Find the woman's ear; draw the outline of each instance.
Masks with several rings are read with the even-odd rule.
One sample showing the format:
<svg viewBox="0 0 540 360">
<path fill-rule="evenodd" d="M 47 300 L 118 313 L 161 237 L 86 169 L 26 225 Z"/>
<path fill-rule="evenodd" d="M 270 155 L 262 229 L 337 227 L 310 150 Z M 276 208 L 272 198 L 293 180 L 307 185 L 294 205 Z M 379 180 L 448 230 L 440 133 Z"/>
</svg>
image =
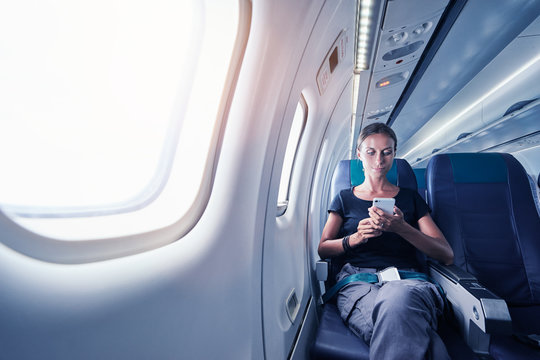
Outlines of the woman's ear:
<svg viewBox="0 0 540 360">
<path fill-rule="evenodd" d="M 361 154 L 360 147 L 358 147 L 357 146 L 356 151 L 357 158 L 361 160 Z"/>
</svg>

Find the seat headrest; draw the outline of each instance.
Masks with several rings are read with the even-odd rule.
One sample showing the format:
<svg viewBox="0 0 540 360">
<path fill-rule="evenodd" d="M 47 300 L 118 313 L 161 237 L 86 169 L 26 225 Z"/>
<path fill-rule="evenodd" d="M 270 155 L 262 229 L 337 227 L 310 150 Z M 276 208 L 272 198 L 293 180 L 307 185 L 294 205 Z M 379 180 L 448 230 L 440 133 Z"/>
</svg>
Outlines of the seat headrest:
<svg viewBox="0 0 540 360">
<path fill-rule="evenodd" d="M 341 160 L 338 164 L 334 172 L 331 183 L 330 198 L 333 199 L 341 190 L 361 184 L 365 178 L 361 160 L 357 159 L 351 160 Z M 417 184 L 415 175 L 409 163 L 404 159 L 395 158 L 391 168 L 387 174 L 387 177 L 390 182 L 400 187 L 411 189 L 417 191 Z"/>
<path fill-rule="evenodd" d="M 426 188 L 425 175 L 426 169 L 424 168 L 414 168 L 413 171 L 416 177 L 418 189 L 424 189 Z"/>
<path fill-rule="evenodd" d="M 448 155 L 453 171 L 453 179 L 455 183 L 503 183 L 507 181 L 507 166 L 502 156 L 498 153 L 457 153 Z"/>
</svg>

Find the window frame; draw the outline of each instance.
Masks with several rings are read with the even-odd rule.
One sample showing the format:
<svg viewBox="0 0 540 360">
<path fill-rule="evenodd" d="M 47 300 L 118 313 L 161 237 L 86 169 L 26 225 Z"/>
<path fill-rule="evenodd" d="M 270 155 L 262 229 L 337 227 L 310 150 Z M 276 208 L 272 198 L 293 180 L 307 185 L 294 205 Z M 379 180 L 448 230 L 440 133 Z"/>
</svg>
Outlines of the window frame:
<svg viewBox="0 0 540 360">
<path fill-rule="evenodd" d="M 198 192 L 188 212 L 184 214 L 172 224 L 149 231 L 132 234 L 119 234 L 102 238 L 76 239 L 65 239 L 43 235 L 33 232 L 13 219 L 0 209 L 0 228 L 6 235 L 0 241 L 14 250 L 34 258 L 55 263 L 85 263 L 125 256 L 156 248 L 178 240 L 184 236 L 195 226 L 202 215 L 209 201 L 220 151 L 221 140 L 224 134 L 226 121 L 228 115 L 246 48 L 251 25 L 251 4 L 249 0 L 238 0 L 238 21 L 236 31 L 236 36 L 232 43 L 232 49 L 224 84 L 216 114 L 216 118 L 210 140 L 210 149 L 207 155 Z M 59 220 L 47 218 L 47 220 Z"/>
<path fill-rule="evenodd" d="M 295 108 L 295 115 L 289 131 L 288 137 L 280 179 L 278 190 L 277 211 L 277 217 L 284 215 L 287 210 L 289 204 L 291 183 L 294 174 L 299 150 L 307 124 L 308 114 L 309 108 L 306 100 L 303 94 L 300 94 L 300 97 Z M 287 155 L 291 145 L 292 145 L 291 140 L 292 131 L 299 106 L 302 110 L 302 117 L 298 119 L 302 121 L 294 149 L 294 154 L 292 155 L 292 159 L 290 169 L 285 169 Z M 286 186 L 285 199 L 280 199 L 280 194 L 282 194 L 282 186 Z M 285 185 L 283 182 L 284 170 L 288 175 L 288 180 Z"/>
</svg>

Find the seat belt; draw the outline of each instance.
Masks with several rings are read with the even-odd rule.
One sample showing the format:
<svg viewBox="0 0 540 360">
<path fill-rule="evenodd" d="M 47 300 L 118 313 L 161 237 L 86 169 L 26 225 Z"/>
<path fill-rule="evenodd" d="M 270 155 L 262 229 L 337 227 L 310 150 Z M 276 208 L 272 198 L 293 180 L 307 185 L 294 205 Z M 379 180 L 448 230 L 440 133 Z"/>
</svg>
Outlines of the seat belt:
<svg viewBox="0 0 540 360">
<path fill-rule="evenodd" d="M 379 284 L 381 285 L 387 282 L 392 281 L 406 279 L 416 279 L 430 282 L 435 284 L 444 300 L 445 298 L 444 291 L 441 286 L 427 275 L 423 273 L 411 271 L 398 270 L 394 267 L 390 267 L 375 273 L 360 273 L 349 275 L 337 283 L 322 296 L 323 303 L 326 303 L 334 297 L 339 291 L 343 287 L 351 283 L 360 281 L 375 284 Z"/>
</svg>

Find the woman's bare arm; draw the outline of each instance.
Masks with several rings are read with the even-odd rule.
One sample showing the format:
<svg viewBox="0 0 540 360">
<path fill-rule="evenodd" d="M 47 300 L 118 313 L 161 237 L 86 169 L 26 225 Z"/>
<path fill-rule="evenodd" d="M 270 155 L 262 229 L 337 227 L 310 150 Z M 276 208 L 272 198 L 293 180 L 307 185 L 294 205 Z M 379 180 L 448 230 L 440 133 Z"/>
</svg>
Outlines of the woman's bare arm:
<svg viewBox="0 0 540 360">
<path fill-rule="evenodd" d="M 323 230 L 318 249 L 319 256 L 324 259 L 329 258 L 343 254 L 345 250 L 343 246 L 343 238 L 336 238 L 343 223 L 343 219 L 337 214 L 333 212 L 330 212 L 328 219 Z M 349 244 L 351 248 L 353 248 L 363 243 L 367 242 L 369 238 L 375 237 L 381 235 L 382 232 L 374 226 L 370 218 L 365 218 L 360 221 L 357 228 L 357 231 L 349 236 Z"/>
</svg>

